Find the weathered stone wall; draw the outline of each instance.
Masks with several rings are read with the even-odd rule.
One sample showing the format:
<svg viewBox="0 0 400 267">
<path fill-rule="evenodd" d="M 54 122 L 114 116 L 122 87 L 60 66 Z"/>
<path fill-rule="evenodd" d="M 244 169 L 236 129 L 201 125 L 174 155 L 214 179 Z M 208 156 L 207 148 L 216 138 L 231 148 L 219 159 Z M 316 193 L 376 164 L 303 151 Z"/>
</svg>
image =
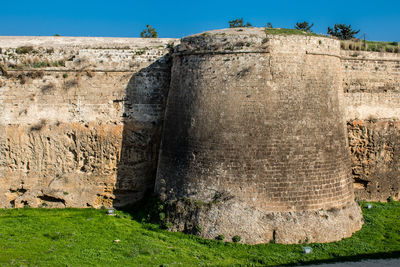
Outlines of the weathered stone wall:
<svg viewBox="0 0 400 267">
<path fill-rule="evenodd" d="M 346 117 L 348 130 L 349 146 L 351 154 L 352 171 L 355 184 L 355 192 L 358 199 L 367 200 L 384 201 L 391 197 L 397 200 L 400 199 L 400 173 L 399 168 L 400 150 L 399 128 L 400 110 L 400 54 L 356 51 L 341 51 L 342 61 L 343 85 L 346 104 Z"/>
<path fill-rule="evenodd" d="M 174 56 L 170 90 L 168 101 L 156 183 L 156 189 L 168 207 L 167 219 L 174 230 L 195 232 L 206 238 L 214 238 L 221 234 L 229 239 L 238 234 L 245 243 L 263 243 L 273 241 L 281 243 L 298 243 L 301 239 L 313 242 L 327 242 L 347 237 L 361 227 L 361 213 L 355 204 L 347 148 L 343 104 L 343 94 L 340 68 L 339 41 L 327 38 L 295 35 L 290 36 L 266 35 L 262 28 L 217 30 L 184 38 Z M 327 211 L 337 210 L 336 214 Z"/>
<path fill-rule="evenodd" d="M 34 206 L 97 206 L 127 203 L 140 197 L 147 188 L 151 188 L 155 173 L 163 111 L 169 80 L 168 42 L 180 42 L 175 39 L 150 39 L 45 37 L 0 37 L 0 64 L 5 67 L 0 72 L 0 206 L 5 207 L 29 205 Z M 399 200 L 398 148 L 397 127 L 400 116 L 400 54 L 356 51 L 341 51 L 341 71 L 345 101 L 345 117 L 348 122 L 348 132 L 356 194 L 360 199 L 385 200 L 391 196 Z M 210 42 L 210 48 L 231 51 L 232 47 Z M 240 45 L 245 49 L 252 49 L 253 41 L 243 41 Z"/>
<path fill-rule="evenodd" d="M 170 79 L 169 43 L 178 41 L 173 39 L 78 38 L 63 37 L 0 37 L 0 62 L 2 66 L 0 79 L 0 207 L 40 206 L 59 207 L 93 207 L 121 205 L 138 200 L 146 190 L 153 189 L 164 106 Z"/>
</svg>

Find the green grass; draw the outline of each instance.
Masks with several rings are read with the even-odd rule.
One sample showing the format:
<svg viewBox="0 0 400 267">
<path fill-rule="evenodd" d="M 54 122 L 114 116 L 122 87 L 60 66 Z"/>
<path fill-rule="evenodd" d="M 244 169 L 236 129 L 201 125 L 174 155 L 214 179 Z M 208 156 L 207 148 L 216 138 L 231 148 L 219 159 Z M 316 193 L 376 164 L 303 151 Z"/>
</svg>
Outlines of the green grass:
<svg viewBox="0 0 400 267">
<path fill-rule="evenodd" d="M 307 32 L 295 29 L 276 28 L 265 28 L 265 30 L 266 34 L 279 35 L 298 35 L 315 36 L 328 37 L 330 36 L 321 35 L 311 32 Z"/>
<path fill-rule="evenodd" d="M 194 236 L 167 232 L 155 224 L 140 222 L 149 216 L 144 208 L 116 212 L 118 216 L 107 216 L 105 210 L 83 209 L 16 209 L 0 210 L 0 265 L 35 266 L 159 266 L 197 266 L 201 265 L 220 266 L 263 266 L 268 265 L 319 262 L 338 260 L 395 256 L 399 257 L 400 245 L 400 202 L 384 203 L 373 203 L 373 209 L 363 209 L 365 224 L 362 230 L 352 236 L 339 242 L 324 244 L 309 244 L 314 252 L 310 254 L 302 254 L 302 244 L 294 245 L 269 244 L 252 246 L 235 243 L 227 243 L 215 240 L 205 240 Z M 117 238 L 121 242 L 114 242 Z"/>
</svg>

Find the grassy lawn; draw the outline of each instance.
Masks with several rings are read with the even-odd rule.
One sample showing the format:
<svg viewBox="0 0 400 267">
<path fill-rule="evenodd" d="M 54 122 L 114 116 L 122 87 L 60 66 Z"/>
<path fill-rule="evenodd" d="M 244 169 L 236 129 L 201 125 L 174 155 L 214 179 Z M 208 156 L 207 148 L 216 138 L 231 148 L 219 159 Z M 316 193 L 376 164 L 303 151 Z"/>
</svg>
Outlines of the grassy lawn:
<svg viewBox="0 0 400 267">
<path fill-rule="evenodd" d="M 178 266 L 200 266 L 204 265 L 221 266 L 241 265 L 246 266 L 259 266 L 296 263 L 325 262 L 333 260 L 339 260 L 380 257 L 400 257 L 400 202 L 372 203 L 372 209 L 365 209 L 366 203 L 362 203 L 365 223 L 363 229 L 347 239 L 329 244 L 309 244 L 313 251 L 311 254 L 302 254 L 302 248 L 305 244 L 291 245 L 269 244 L 252 246 L 234 243 L 203 239 L 193 236 L 170 232 L 160 229 L 159 225 L 142 222 L 146 216 L 144 209 L 133 208 L 123 211 L 117 211 L 117 216 L 107 216 L 105 210 L 83 209 L 18 209 L 0 210 L 0 265 L 35 266 Z"/>
</svg>

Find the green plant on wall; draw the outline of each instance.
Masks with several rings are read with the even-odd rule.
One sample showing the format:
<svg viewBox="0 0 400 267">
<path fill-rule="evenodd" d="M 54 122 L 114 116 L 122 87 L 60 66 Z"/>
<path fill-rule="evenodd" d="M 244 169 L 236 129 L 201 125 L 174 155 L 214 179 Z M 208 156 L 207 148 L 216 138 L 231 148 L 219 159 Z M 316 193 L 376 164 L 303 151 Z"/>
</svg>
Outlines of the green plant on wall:
<svg viewBox="0 0 400 267">
<path fill-rule="evenodd" d="M 157 38 L 158 36 L 158 34 L 156 30 L 154 30 L 156 29 L 150 26 L 152 25 L 146 25 L 146 29 L 143 30 L 140 35 L 141 38 Z"/>
<path fill-rule="evenodd" d="M 359 30 L 355 30 L 351 29 L 351 25 L 341 24 L 335 24 L 333 29 L 329 27 L 328 28 L 327 33 L 332 36 L 334 36 L 342 40 L 349 40 L 353 38 L 355 38 L 353 37 L 361 31 Z"/>
<path fill-rule="evenodd" d="M 237 235 L 236 235 L 232 237 L 232 241 L 235 243 L 237 243 L 241 241 L 241 237 Z"/>
<path fill-rule="evenodd" d="M 15 52 L 18 54 L 28 54 L 34 51 L 33 47 L 31 46 L 23 46 L 16 48 Z"/>
<path fill-rule="evenodd" d="M 239 19 L 232 20 L 228 22 L 229 24 L 229 28 L 247 27 L 251 27 L 252 26 L 251 23 L 248 22 L 245 24 L 244 25 L 243 18 L 241 18 Z"/>
<path fill-rule="evenodd" d="M 312 32 L 311 28 L 315 25 L 312 23 L 311 25 L 306 21 L 302 22 L 297 22 L 295 26 L 295 29 L 308 32 Z"/>
</svg>

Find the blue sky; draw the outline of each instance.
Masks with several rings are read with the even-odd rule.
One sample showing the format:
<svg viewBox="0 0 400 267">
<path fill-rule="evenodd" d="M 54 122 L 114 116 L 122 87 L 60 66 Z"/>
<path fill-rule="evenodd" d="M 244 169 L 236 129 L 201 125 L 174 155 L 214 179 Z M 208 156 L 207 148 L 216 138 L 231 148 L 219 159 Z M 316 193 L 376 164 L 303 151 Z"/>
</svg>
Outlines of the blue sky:
<svg viewBox="0 0 400 267">
<path fill-rule="evenodd" d="M 214 1 L 205 0 L 195 1 L 176 1 L 170 0 L 158 1 L 121 1 L 117 0 L 111 1 L 100 0 L 96 1 L 73 0 L 63 1 L 42 1 L 24 0 L 12 1 L 0 0 L 0 35 L 8 35 L 51 36 L 57 33 L 64 36 L 95 36 L 118 37 L 138 37 L 148 23 L 158 30 L 159 37 L 171 37 L 178 38 L 208 30 L 226 28 L 229 20 L 242 17 L 255 26 L 263 27 L 269 21 L 275 27 L 292 28 L 296 22 L 306 20 L 315 24 L 313 30 L 317 33 L 326 33 L 327 27 L 337 23 L 351 24 L 355 28 L 360 30 L 359 38 L 363 32 L 368 40 L 400 41 L 400 0 L 373 1 L 367 0 L 299 1 L 252 1 L 248 0 Z"/>
</svg>

